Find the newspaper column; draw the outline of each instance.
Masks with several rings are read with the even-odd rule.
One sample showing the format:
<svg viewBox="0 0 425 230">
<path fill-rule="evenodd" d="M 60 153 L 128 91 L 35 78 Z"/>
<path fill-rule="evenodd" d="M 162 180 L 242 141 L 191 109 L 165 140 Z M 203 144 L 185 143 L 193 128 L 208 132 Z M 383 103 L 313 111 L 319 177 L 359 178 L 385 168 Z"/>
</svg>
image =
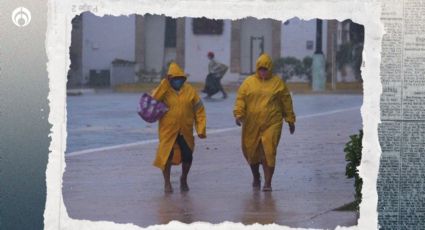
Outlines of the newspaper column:
<svg viewBox="0 0 425 230">
<path fill-rule="evenodd" d="M 425 11 L 425 2 L 420 0 L 388 0 L 383 2 L 382 20 L 385 25 L 386 34 L 384 36 L 382 46 L 382 59 L 381 72 L 383 91 L 381 98 L 381 123 L 379 127 L 379 136 L 382 152 L 378 182 L 378 221 L 382 229 L 416 229 L 421 226 L 425 226 L 425 201 L 424 190 L 425 182 L 425 127 Z"/>
</svg>

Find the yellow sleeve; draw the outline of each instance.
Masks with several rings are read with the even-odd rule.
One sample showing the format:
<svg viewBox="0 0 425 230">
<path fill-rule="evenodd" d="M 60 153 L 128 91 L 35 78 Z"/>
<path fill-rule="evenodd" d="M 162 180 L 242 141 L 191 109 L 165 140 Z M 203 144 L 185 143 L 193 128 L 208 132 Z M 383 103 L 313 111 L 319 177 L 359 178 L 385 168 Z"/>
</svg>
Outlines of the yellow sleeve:
<svg viewBox="0 0 425 230">
<path fill-rule="evenodd" d="M 195 91 L 194 95 L 193 104 L 193 109 L 195 117 L 195 128 L 198 135 L 202 135 L 201 134 L 206 136 L 206 113 L 205 108 L 202 101 L 197 93 Z"/>
<path fill-rule="evenodd" d="M 245 117 L 246 105 L 245 99 L 247 92 L 247 85 L 246 81 L 244 81 L 238 90 L 235 101 L 233 113 L 235 118 L 242 119 Z"/>
<path fill-rule="evenodd" d="M 282 105 L 283 109 L 283 116 L 286 122 L 289 123 L 295 123 L 296 119 L 295 112 L 294 114 L 293 107 L 292 98 L 288 88 L 282 81 L 283 87 L 282 94 L 280 98 L 281 98 Z"/>
<path fill-rule="evenodd" d="M 151 96 L 155 99 L 159 101 L 163 101 L 163 99 L 169 87 L 169 85 L 168 80 L 164 79 L 163 79 L 157 87 L 152 91 Z"/>
</svg>

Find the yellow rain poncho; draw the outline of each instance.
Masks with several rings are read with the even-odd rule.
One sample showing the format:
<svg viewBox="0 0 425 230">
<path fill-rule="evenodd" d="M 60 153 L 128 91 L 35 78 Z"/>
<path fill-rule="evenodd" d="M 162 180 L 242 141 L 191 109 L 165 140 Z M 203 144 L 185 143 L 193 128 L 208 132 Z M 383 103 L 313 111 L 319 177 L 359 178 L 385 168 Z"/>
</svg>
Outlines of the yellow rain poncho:
<svg viewBox="0 0 425 230">
<path fill-rule="evenodd" d="M 178 92 L 174 90 L 167 79 L 163 79 L 157 88 L 153 90 L 152 97 L 165 103 L 169 109 L 159 121 L 158 132 L 159 130 L 159 142 L 155 160 L 153 165 L 163 170 L 166 164 L 172 149 L 174 152 L 172 162 L 173 164 L 177 164 L 181 163 L 181 152 L 179 147 L 176 143 L 176 139 L 179 133 L 182 134 L 186 142 L 193 152 L 194 146 L 193 126 L 195 126 L 197 134 L 206 136 L 206 118 L 205 109 L 199 96 L 194 88 L 186 82 Z M 177 77 L 186 76 L 181 68 L 175 63 L 171 63 L 168 72 L 168 76 L 172 78 Z"/>
<path fill-rule="evenodd" d="M 275 167 L 275 162 L 276 150 L 279 143 L 283 123 L 283 119 L 289 123 L 295 123 L 295 115 L 293 111 L 292 100 L 291 96 L 287 87 L 280 77 L 272 74 L 272 60 L 267 54 L 263 54 L 258 59 L 256 65 L 256 73 L 245 79 L 238 91 L 234 107 L 234 114 L 235 118 L 242 120 L 242 150 L 246 159 L 249 164 L 253 164 L 260 163 L 261 159 L 260 153 L 262 152 L 259 144 L 262 144 L 266 162 L 269 167 Z M 259 77 L 258 70 L 261 66 L 268 69 L 268 77 L 264 80 Z"/>
</svg>

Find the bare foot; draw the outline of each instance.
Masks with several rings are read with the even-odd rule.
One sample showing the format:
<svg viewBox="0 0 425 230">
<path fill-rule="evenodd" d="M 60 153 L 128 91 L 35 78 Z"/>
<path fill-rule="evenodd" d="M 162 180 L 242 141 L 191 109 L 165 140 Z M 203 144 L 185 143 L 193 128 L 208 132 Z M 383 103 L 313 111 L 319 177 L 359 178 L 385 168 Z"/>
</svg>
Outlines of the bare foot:
<svg viewBox="0 0 425 230">
<path fill-rule="evenodd" d="M 253 175 L 254 176 L 252 180 L 252 187 L 255 188 L 256 188 L 260 189 L 261 187 L 261 177 L 260 172 L 259 174 L 258 172 Z"/>
<path fill-rule="evenodd" d="M 173 191 L 173 187 L 172 189 L 171 183 L 165 183 L 164 186 L 164 192 L 167 193 L 172 193 Z"/>
<path fill-rule="evenodd" d="M 180 178 L 180 187 L 181 191 L 185 192 L 188 191 L 189 191 L 189 187 L 187 183 L 187 180 L 182 178 Z"/>
<path fill-rule="evenodd" d="M 259 188 L 257 189 L 261 188 L 261 181 L 259 176 L 258 178 L 254 178 L 253 182 L 252 183 L 252 187 L 257 188 Z"/>
<path fill-rule="evenodd" d="M 264 192 L 271 192 L 272 191 L 272 187 L 270 186 L 264 186 L 262 190 Z"/>
</svg>

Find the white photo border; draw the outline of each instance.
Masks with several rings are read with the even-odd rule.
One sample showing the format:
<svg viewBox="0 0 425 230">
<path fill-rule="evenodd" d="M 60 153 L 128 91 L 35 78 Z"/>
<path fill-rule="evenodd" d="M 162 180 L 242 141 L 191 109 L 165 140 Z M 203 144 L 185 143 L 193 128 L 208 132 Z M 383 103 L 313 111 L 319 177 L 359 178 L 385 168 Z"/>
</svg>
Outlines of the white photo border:
<svg viewBox="0 0 425 230">
<path fill-rule="evenodd" d="M 384 32 L 381 20 L 381 2 L 372 0 L 349 0 L 345 1 L 325 0 L 284 1 L 268 0 L 223 0 L 219 2 L 212 0 L 200 1 L 192 0 L 48 0 L 48 23 L 46 35 L 46 50 L 48 57 L 47 67 L 49 80 L 49 93 L 48 97 L 50 109 L 49 121 L 52 125 L 50 136 L 51 140 L 46 176 L 47 195 L 44 216 L 45 229 L 143 229 L 133 224 L 118 224 L 106 221 L 92 221 L 71 219 L 68 215 L 62 197 L 62 178 L 65 168 L 66 124 L 67 120 L 66 101 L 66 78 L 70 63 L 69 49 L 71 41 L 71 20 L 77 15 L 87 10 L 98 16 L 109 15 L 115 16 L 137 14 L 142 15 L 149 14 L 163 14 L 173 17 L 199 17 L 204 16 L 208 18 L 230 19 L 234 20 L 251 16 L 259 19 L 268 18 L 284 21 L 296 17 L 305 20 L 317 18 L 324 19 L 334 19 L 341 21 L 348 19 L 365 26 L 365 40 L 363 52 L 363 59 L 365 64 L 361 69 L 362 73 L 364 94 L 361 110 L 364 134 L 363 141 L 362 160 L 358 170 L 363 180 L 362 199 L 360 206 L 360 216 L 357 226 L 349 227 L 339 227 L 335 229 L 378 229 L 378 218 L 377 207 L 378 197 L 376 188 L 381 151 L 378 139 L 378 125 L 380 121 L 380 97 L 382 89 L 380 78 L 381 44 Z M 263 229 L 271 227 L 281 229 L 292 229 L 284 226 L 272 225 L 265 226 L 226 222 L 215 225 L 203 222 L 188 224 L 173 221 L 166 225 L 150 226 L 146 229 L 179 229 L 183 228 L 192 229 L 222 229 L 226 228 L 245 229 Z"/>
</svg>

